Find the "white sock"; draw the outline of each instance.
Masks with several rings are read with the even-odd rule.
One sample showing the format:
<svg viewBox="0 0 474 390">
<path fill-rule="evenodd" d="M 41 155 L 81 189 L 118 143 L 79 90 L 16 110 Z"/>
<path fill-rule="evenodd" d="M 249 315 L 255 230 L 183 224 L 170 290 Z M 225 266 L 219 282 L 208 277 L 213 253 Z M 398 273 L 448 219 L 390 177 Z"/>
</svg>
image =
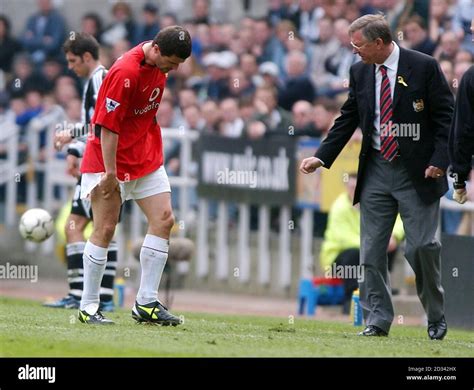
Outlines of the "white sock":
<svg viewBox="0 0 474 390">
<path fill-rule="evenodd" d="M 159 237 L 154 235 L 146 234 L 140 253 L 141 275 L 140 287 L 137 296 L 137 300 L 138 304 L 143 305 L 156 301 L 158 298 L 158 289 L 162 275 L 168 256 L 168 250 L 169 244 L 168 240 Z"/>
<path fill-rule="evenodd" d="M 83 263 L 84 267 L 84 286 L 80 309 L 85 311 L 92 316 L 98 310 L 100 299 L 100 287 L 107 260 L 107 252 L 108 248 L 103 248 L 95 245 L 88 240 L 84 249 Z"/>
</svg>

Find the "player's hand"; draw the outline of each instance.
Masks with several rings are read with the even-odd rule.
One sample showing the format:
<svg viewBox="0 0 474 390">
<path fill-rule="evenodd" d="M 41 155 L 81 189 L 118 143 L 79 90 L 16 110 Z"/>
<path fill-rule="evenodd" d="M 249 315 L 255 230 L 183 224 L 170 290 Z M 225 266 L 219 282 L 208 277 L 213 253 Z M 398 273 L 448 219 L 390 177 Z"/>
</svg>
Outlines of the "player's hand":
<svg viewBox="0 0 474 390">
<path fill-rule="evenodd" d="M 68 153 L 66 160 L 67 167 L 66 170 L 67 174 L 68 174 L 74 177 L 79 178 L 80 174 L 79 163 L 79 158 L 73 155 L 69 154 Z"/>
<path fill-rule="evenodd" d="M 444 176 L 445 172 L 441 169 L 433 166 L 429 166 L 425 171 L 425 178 L 429 178 L 438 179 Z"/>
<path fill-rule="evenodd" d="M 60 151 L 64 145 L 69 143 L 72 141 L 72 137 L 69 131 L 67 130 L 63 130 L 56 132 L 54 138 L 54 146 L 57 151 Z"/>
<path fill-rule="evenodd" d="M 322 161 L 315 157 L 310 157 L 303 160 L 299 168 L 302 173 L 307 174 L 314 172 L 316 169 L 322 166 Z"/>
<path fill-rule="evenodd" d="M 467 200 L 467 192 L 466 188 L 462 188 L 464 189 L 458 189 L 454 190 L 453 197 L 453 199 L 457 202 L 461 204 L 464 204 Z"/>
<path fill-rule="evenodd" d="M 120 191 L 120 189 L 118 180 L 116 176 L 112 174 L 104 174 L 104 175 L 98 185 L 104 199 L 109 199 L 115 191 L 121 192 Z"/>
</svg>

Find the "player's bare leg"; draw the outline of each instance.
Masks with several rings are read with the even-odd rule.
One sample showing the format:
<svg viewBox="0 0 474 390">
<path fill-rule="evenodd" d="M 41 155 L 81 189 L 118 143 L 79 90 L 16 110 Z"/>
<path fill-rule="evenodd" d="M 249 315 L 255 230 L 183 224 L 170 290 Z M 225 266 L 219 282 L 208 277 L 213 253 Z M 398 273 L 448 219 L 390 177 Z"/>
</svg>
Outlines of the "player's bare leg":
<svg viewBox="0 0 474 390">
<path fill-rule="evenodd" d="M 89 223 L 92 223 L 90 218 L 85 215 L 90 215 L 90 206 L 85 206 L 84 200 L 73 199 L 73 208 L 66 221 L 65 227 L 66 245 L 67 277 L 69 288 L 68 294 L 66 296 L 54 301 L 47 301 L 43 305 L 47 307 L 55 308 L 78 309 L 80 304 L 83 291 L 83 277 L 84 273 L 83 264 L 83 254 L 86 243 L 84 233 Z M 114 288 L 114 282 L 117 265 L 117 245 L 113 240 L 108 248 L 106 269 L 101 283 L 100 292 L 100 305 L 101 311 L 113 311 L 115 307 L 113 302 Z"/>
<path fill-rule="evenodd" d="M 67 271 L 72 275 L 68 275 L 68 279 L 71 278 L 70 285 L 79 301 L 81 300 L 83 287 L 83 254 L 86 243 L 84 237 L 84 231 L 91 220 L 83 216 L 71 214 L 66 226 L 67 249 L 68 263 L 76 264 L 75 269 Z M 117 253 L 118 247 L 116 242 L 112 241 L 108 247 L 106 269 L 101 282 L 100 291 L 100 305 L 101 311 L 115 311 L 113 299 L 114 293 L 114 283 L 117 266 Z"/>
<path fill-rule="evenodd" d="M 169 240 L 171 230 L 174 224 L 174 217 L 171 205 L 171 193 L 165 192 L 142 199 L 136 201 L 139 206 L 146 216 L 148 223 L 148 227 L 147 234 L 155 235 L 164 239 Z"/>
<path fill-rule="evenodd" d="M 83 216 L 74 214 L 70 214 L 67 219 L 66 223 L 65 230 L 66 239 L 67 243 L 72 243 L 81 241 L 85 241 L 84 236 L 84 231 L 90 221 L 89 219 Z"/>
<path fill-rule="evenodd" d="M 140 287 L 135 305 L 132 311 L 133 318 L 139 322 L 148 322 L 175 326 L 180 323 L 180 319 L 168 312 L 167 308 L 162 305 L 158 299 L 158 290 L 164 268 L 168 257 L 169 239 L 171 229 L 174 223 L 174 218 L 171 206 L 171 197 L 169 192 L 165 192 L 141 199 L 136 201 L 139 206 L 146 216 L 148 223 L 148 230 L 140 254 L 140 261 L 142 269 Z"/>
<path fill-rule="evenodd" d="M 109 198 L 105 199 L 101 192 L 100 187 L 98 186 L 91 191 L 91 201 L 94 220 L 94 229 L 89 241 L 98 246 L 103 248 L 107 248 L 114 236 L 116 226 L 118 222 L 121 204 L 122 201 L 119 190 L 111 193 Z"/>
<path fill-rule="evenodd" d="M 81 322 L 98 324 L 109 324 L 113 322 L 104 318 L 99 310 L 100 296 L 100 286 L 105 269 L 107 260 L 107 250 L 109 245 L 112 240 L 119 217 L 121 202 L 120 191 L 113 191 L 105 198 L 99 185 L 91 191 L 91 197 L 92 209 L 94 217 L 94 230 L 84 249 L 84 290 L 81 302 L 79 314 L 79 318 Z"/>
</svg>

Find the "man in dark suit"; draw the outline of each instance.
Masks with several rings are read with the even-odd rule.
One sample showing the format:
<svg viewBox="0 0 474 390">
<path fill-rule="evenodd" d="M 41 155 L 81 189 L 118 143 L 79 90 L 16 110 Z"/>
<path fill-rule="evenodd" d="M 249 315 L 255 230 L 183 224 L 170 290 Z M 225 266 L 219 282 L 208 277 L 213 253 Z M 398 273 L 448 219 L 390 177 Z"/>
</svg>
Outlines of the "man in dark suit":
<svg viewBox="0 0 474 390">
<path fill-rule="evenodd" d="M 451 174 L 454 178 L 454 192 L 453 197 L 457 202 L 462 204 L 467 201 L 466 181 L 468 180 L 472 167 L 472 157 L 474 153 L 474 66 L 471 66 L 465 73 L 462 78 L 458 90 L 454 116 L 449 137 L 449 150 L 451 165 Z"/>
<path fill-rule="evenodd" d="M 365 15 L 352 23 L 349 31 L 354 52 L 359 54 L 363 61 L 351 66 L 349 95 L 333 127 L 315 155 L 302 161 L 300 170 L 307 175 L 322 166 L 329 168 L 359 125 L 363 133 L 354 203 L 360 202 L 361 214 L 361 263 L 364 279 L 361 285 L 361 300 L 366 326 L 360 336 L 387 336 L 394 316 L 388 272 L 386 251 L 397 214 L 400 213 L 406 233 L 406 246 L 405 255 L 415 273 L 417 292 L 428 318 L 428 334 L 431 339 L 442 339 L 448 331 L 444 316 L 444 292 L 441 286 L 440 265 L 440 244 L 435 236 L 438 223 L 439 199 L 448 189 L 445 173 L 448 166 L 447 140 L 453 109 L 453 99 L 445 79 L 437 63 L 433 58 L 417 52 L 400 48 L 393 42 L 389 26 L 382 15 Z"/>
</svg>

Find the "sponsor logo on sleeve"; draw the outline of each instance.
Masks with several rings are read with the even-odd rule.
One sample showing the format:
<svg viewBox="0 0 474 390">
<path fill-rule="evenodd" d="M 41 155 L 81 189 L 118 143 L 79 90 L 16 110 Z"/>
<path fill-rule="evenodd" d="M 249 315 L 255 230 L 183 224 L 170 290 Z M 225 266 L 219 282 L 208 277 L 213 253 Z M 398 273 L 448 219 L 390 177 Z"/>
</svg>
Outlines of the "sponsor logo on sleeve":
<svg viewBox="0 0 474 390">
<path fill-rule="evenodd" d="M 106 105 L 107 113 L 109 113 L 116 110 L 115 109 L 120 105 L 120 103 L 114 100 L 107 97 L 106 98 Z"/>
</svg>

